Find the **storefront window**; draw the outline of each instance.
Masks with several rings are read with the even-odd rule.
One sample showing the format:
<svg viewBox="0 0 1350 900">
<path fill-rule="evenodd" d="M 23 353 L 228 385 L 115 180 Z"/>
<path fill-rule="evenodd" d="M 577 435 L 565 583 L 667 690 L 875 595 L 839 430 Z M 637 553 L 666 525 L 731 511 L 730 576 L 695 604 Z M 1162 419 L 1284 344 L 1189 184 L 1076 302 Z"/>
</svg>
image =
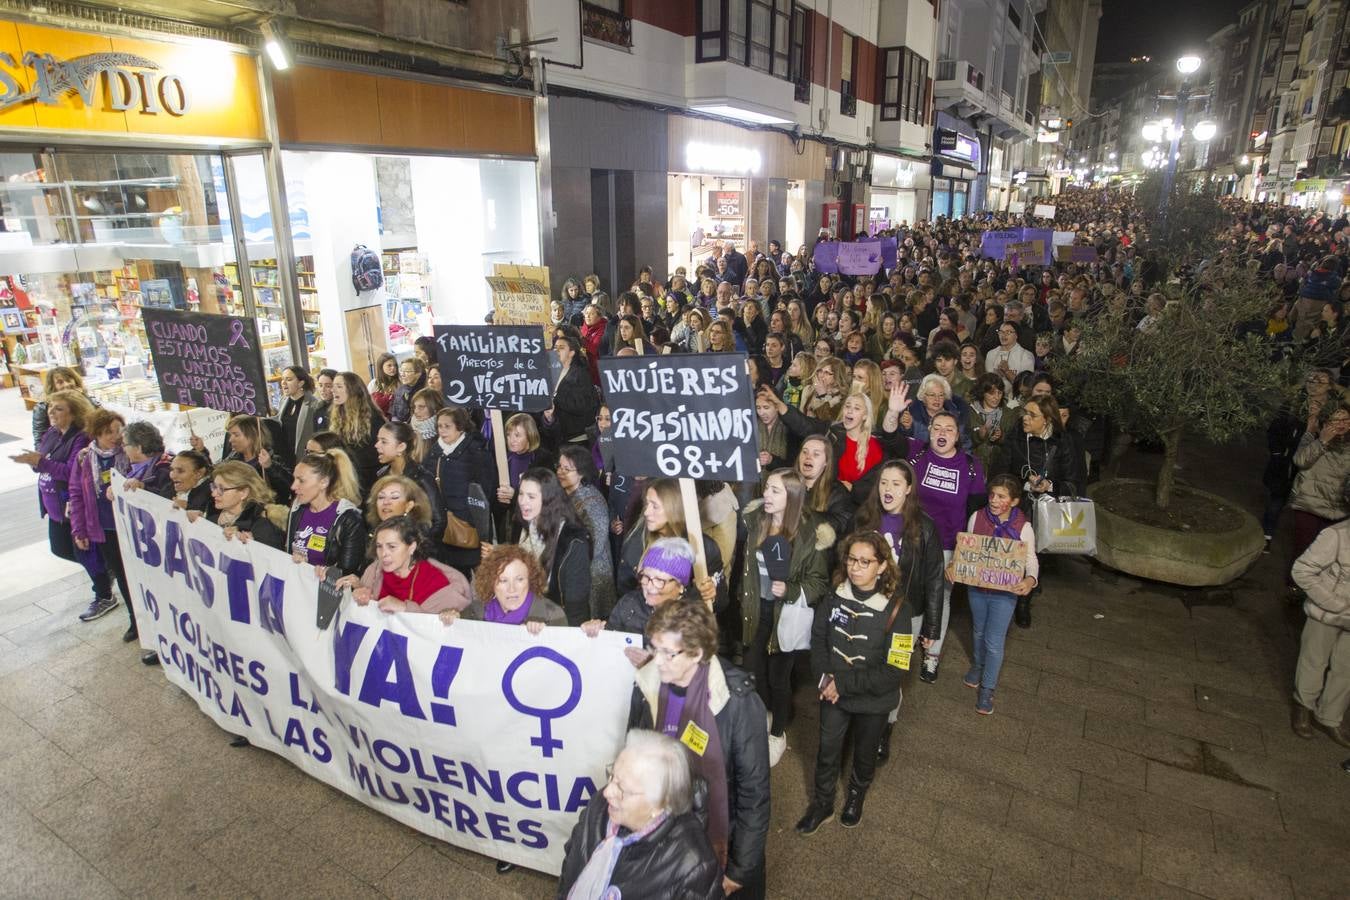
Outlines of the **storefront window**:
<svg viewBox="0 0 1350 900">
<path fill-rule="evenodd" d="M 692 281 L 698 266 L 707 264 L 716 269 L 715 256 L 720 245 L 731 240 L 739 250 L 745 250 L 750 206 L 750 184 L 749 179 L 685 174 L 669 175 L 668 204 L 671 270 L 683 265 Z M 697 289 L 697 284 L 691 281 L 691 287 Z"/>
<path fill-rule="evenodd" d="M 497 264 L 539 265 L 539 231 L 534 163 L 526 161 L 286 150 L 282 155 L 298 284 L 312 368 L 329 367 L 371 374 L 380 352 L 410 355 L 416 337 L 431 335 L 431 318 L 443 323 L 480 324 L 492 306 L 486 277 Z M 358 246 L 366 248 L 382 258 L 383 286 L 377 290 L 357 292 L 351 278 L 351 256 Z"/>
<path fill-rule="evenodd" d="M 932 206 L 932 217 L 951 216 L 951 179 L 935 178 L 931 181 L 933 185 Z"/>
<path fill-rule="evenodd" d="M 0 274 L 5 353 L 11 364 L 33 372 L 52 365 L 79 366 L 92 386 L 115 379 L 105 390 L 116 400 L 130 404 L 158 402 L 158 387 L 145 377 L 152 364 L 140 311 L 144 307 L 243 315 L 247 310 L 229 212 L 222 155 L 206 153 L 59 151 L 0 153 Z M 279 306 L 269 320 L 258 308 L 265 349 L 286 345 L 286 326 Z"/>
</svg>

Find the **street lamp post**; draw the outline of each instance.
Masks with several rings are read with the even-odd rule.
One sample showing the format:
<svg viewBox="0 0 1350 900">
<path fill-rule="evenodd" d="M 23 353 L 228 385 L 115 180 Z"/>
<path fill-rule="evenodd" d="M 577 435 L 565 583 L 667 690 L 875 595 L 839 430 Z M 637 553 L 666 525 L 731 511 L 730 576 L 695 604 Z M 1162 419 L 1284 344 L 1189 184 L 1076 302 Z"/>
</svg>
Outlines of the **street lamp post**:
<svg viewBox="0 0 1350 900">
<path fill-rule="evenodd" d="M 1184 122 L 1187 104 L 1191 98 L 1190 76 L 1200 69 L 1202 62 L 1199 57 L 1187 55 L 1178 59 L 1176 65 L 1178 71 L 1182 77 L 1175 99 L 1176 103 L 1170 134 L 1170 147 L 1162 187 L 1162 194 L 1160 200 L 1160 218 L 1165 221 L 1175 178 L 1181 138 L 1184 133 Z M 1215 135 L 1212 123 L 1202 122 L 1196 126 L 1194 137 L 1198 140 L 1207 141 Z M 1150 126 L 1144 126 L 1147 132 Z"/>
</svg>

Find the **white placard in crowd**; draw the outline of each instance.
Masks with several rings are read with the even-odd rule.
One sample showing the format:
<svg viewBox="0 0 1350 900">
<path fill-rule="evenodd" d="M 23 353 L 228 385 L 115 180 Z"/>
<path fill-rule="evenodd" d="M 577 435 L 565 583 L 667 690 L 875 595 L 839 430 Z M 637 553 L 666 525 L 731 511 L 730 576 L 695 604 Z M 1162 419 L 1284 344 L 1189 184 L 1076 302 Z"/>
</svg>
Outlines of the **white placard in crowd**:
<svg viewBox="0 0 1350 900">
<path fill-rule="evenodd" d="M 561 869 L 565 842 L 592 793 L 604 787 L 604 771 L 623 743 L 635 674 L 622 649 L 640 643 L 640 636 L 606 632 L 593 639 L 574 628 L 547 628 L 535 638 L 524 627 L 465 621 L 445 627 L 434 614 L 391 614 L 346 602 L 325 631 L 315 627 L 318 582 L 311 567 L 294 564 L 288 555 L 254 542 L 227 541 L 218 527 L 202 519 L 192 524 L 166 500 L 143 491 L 123 492 L 120 475 L 114 484 L 117 525 L 143 647 L 159 652 L 165 675 L 223 728 L 284 757 L 303 771 L 426 834 L 484 855 L 555 874 Z M 165 721 L 162 739 L 180 725 Z"/>
</svg>

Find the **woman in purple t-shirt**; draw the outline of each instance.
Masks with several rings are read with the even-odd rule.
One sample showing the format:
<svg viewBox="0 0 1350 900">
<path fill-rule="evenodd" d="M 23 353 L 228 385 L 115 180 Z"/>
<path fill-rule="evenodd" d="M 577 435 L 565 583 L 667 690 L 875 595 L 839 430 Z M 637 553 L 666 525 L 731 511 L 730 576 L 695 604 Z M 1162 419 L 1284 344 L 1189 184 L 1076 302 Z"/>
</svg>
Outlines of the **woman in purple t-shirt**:
<svg viewBox="0 0 1350 900">
<path fill-rule="evenodd" d="M 359 574 L 365 566 L 367 531 L 362 512 L 354 467 L 343 449 L 334 449 L 321 454 L 309 453 L 295 467 L 292 488 L 295 499 L 289 516 L 286 545 L 297 563 L 313 565 L 322 570 L 336 565 L 345 576 Z"/>
</svg>

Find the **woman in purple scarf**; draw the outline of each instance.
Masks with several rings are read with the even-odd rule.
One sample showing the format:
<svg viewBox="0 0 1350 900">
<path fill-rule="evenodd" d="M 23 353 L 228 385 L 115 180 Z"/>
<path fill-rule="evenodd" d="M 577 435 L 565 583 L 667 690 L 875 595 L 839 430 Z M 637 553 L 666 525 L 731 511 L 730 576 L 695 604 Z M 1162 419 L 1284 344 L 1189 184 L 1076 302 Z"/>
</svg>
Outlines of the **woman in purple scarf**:
<svg viewBox="0 0 1350 900">
<path fill-rule="evenodd" d="M 484 555 L 474 577 L 474 590 L 476 598 L 463 613 L 463 618 L 510 625 L 523 625 L 533 634 L 537 634 L 546 626 L 568 626 L 563 609 L 546 597 L 547 577 L 537 560 L 522 546 L 517 544 L 500 544 Z M 442 612 L 441 619 L 449 625 L 455 617 Z"/>
<path fill-rule="evenodd" d="M 723 891 L 738 898 L 759 898 L 765 895 L 764 849 L 770 820 L 770 772 L 766 710 L 750 674 L 717 658 L 718 634 L 716 619 L 706 603 L 680 599 L 655 608 L 645 632 L 653 652 L 652 662 L 638 670 L 628 727 L 652 729 L 677 740 L 685 747 L 692 768 L 708 785 L 707 835 L 723 871 Z"/>
</svg>

